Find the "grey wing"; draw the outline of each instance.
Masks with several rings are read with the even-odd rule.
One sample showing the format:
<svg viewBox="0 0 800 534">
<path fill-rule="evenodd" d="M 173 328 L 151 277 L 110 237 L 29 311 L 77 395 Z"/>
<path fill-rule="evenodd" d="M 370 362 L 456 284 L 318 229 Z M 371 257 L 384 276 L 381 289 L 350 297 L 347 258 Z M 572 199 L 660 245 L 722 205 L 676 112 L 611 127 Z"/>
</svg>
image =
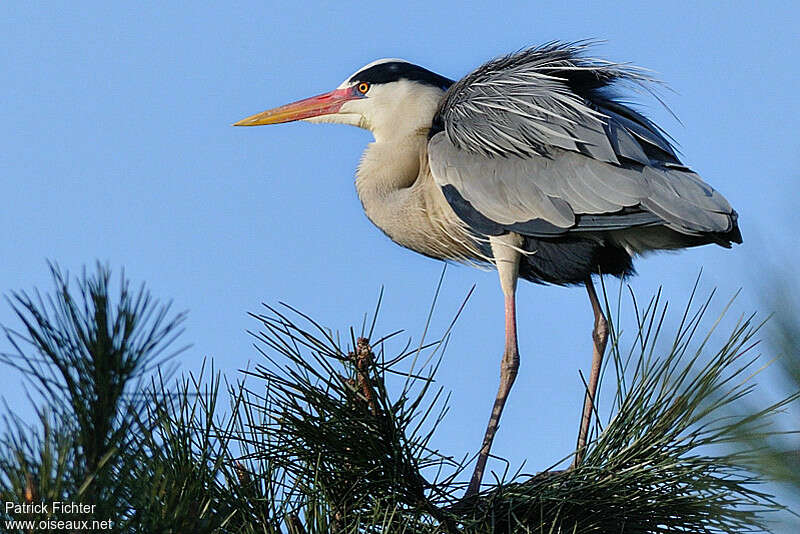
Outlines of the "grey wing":
<svg viewBox="0 0 800 534">
<path fill-rule="evenodd" d="M 433 133 L 444 131 L 454 145 L 466 151 L 492 157 L 513 155 L 520 156 L 547 155 L 554 148 L 579 152 L 596 159 L 617 164 L 625 160 L 647 165 L 655 161 L 679 164 L 673 148 L 657 126 L 641 115 L 618 101 L 611 89 L 615 83 L 626 82 L 642 85 L 650 79 L 633 67 L 582 57 L 585 45 L 552 43 L 492 60 L 452 85 L 445 94 L 433 123 Z"/>
<path fill-rule="evenodd" d="M 458 215 L 477 230 L 492 235 L 514 230 L 527 235 L 557 235 L 565 232 L 615 230 L 641 226 L 664 225 L 682 234 L 700 235 L 736 232 L 736 214 L 725 199 L 679 161 L 670 143 L 656 125 L 618 100 L 610 86 L 619 81 L 642 83 L 648 79 L 634 68 L 581 56 L 585 45 L 553 43 L 490 61 L 451 86 L 445 94 L 433 122 L 429 140 L 429 161 L 435 180 Z"/>
<path fill-rule="evenodd" d="M 458 216 L 477 233 L 495 235 L 512 231 L 526 235 L 543 237 L 575 232 L 597 232 L 648 226 L 663 225 L 685 235 L 724 234 L 735 229 L 736 216 L 726 199 L 691 171 L 665 167 L 621 167 L 565 150 L 554 151 L 551 157 L 517 157 L 493 158 L 465 151 L 453 145 L 443 132 L 433 136 L 428 145 L 429 163 L 433 177 Z"/>
</svg>

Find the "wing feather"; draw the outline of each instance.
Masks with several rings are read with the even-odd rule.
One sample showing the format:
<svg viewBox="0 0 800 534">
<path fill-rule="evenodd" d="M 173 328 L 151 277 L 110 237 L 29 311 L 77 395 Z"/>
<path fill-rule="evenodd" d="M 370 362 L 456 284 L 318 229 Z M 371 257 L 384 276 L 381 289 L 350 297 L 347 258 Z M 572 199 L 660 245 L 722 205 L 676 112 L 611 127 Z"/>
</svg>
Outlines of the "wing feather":
<svg viewBox="0 0 800 534">
<path fill-rule="evenodd" d="M 551 43 L 490 61 L 451 86 L 445 94 L 434 121 L 438 126 L 433 133 L 444 130 L 452 143 L 461 149 L 491 157 L 547 155 L 552 147 L 575 151 L 603 161 L 618 164 L 621 156 L 647 165 L 651 160 L 639 143 L 645 143 L 672 155 L 670 144 L 649 120 L 617 103 L 608 89 L 612 83 L 619 81 L 642 83 L 649 79 L 633 67 L 582 57 L 586 43 L 569 44 Z"/>
<path fill-rule="evenodd" d="M 439 133 L 431 139 L 428 146 L 429 165 L 436 184 L 449 194 L 445 195 L 457 214 L 468 223 L 478 215 L 481 220 L 491 221 L 493 236 L 500 229 L 536 236 L 546 236 L 570 232 L 603 231 L 661 224 L 688 236 L 733 231 L 736 216 L 726 199 L 692 172 L 678 169 L 637 166 L 623 167 L 592 159 L 581 154 L 563 150 L 554 151 L 552 158 L 511 156 L 504 158 L 490 158 L 464 151 L 453 145 L 444 133 Z"/>
<path fill-rule="evenodd" d="M 669 140 L 659 127 L 621 101 L 611 88 L 617 82 L 642 83 L 652 81 L 639 70 L 629 66 L 583 57 L 587 43 L 551 43 L 490 61 L 451 86 L 445 94 L 437 112 L 429 136 L 429 163 L 435 180 L 458 215 L 478 232 L 490 235 L 513 231 L 532 236 L 550 236 L 573 232 L 597 232 L 660 225 L 688 235 L 724 234 L 719 241 L 740 239 L 736 225 L 737 216 L 726 199 L 680 162 Z"/>
</svg>

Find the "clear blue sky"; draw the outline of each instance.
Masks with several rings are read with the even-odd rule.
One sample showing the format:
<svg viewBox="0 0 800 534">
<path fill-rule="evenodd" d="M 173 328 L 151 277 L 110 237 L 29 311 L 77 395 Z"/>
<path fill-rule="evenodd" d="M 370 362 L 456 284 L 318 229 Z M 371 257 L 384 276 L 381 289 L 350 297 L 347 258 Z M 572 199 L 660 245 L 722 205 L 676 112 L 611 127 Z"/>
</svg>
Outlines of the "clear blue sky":
<svg viewBox="0 0 800 534">
<path fill-rule="evenodd" d="M 401 328 L 418 335 L 442 264 L 397 247 L 368 222 L 355 195 L 352 177 L 362 149 L 372 139 L 368 132 L 342 126 L 297 124 L 249 129 L 229 127 L 232 122 L 264 109 L 332 89 L 357 68 L 379 57 L 401 57 L 456 79 L 490 57 L 549 40 L 604 39 L 596 54 L 649 67 L 674 90 L 661 93 L 682 124 L 650 99 L 645 110 L 678 140 L 684 159 L 729 199 L 740 214 L 745 244 L 732 250 L 710 247 L 641 259 L 631 287 L 644 299 L 663 283 L 666 296 L 681 302 L 702 265 L 704 289 L 716 286 L 724 297 L 744 286 L 735 314 L 759 308 L 757 283 L 766 260 L 797 265 L 800 147 L 797 85 L 800 80 L 800 17 L 794 2 L 546 2 L 469 6 L 462 2 L 256 2 L 193 9 L 162 3 L 3 3 L 0 7 L 0 229 L 0 291 L 50 287 L 46 258 L 74 272 L 98 259 L 148 285 L 154 295 L 190 312 L 184 341 L 195 345 L 181 357 L 184 370 L 197 370 L 204 355 L 230 374 L 258 357 L 245 330 L 258 327 L 245 313 L 260 310 L 260 302 L 288 301 L 330 327 L 345 329 L 373 307 L 381 284 L 387 291 L 378 328 L 382 333 Z M 536 471 L 573 447 L 582 397 L 577 369 L 589 367 L 591 315 L 584 290 L 523 285 L 518 299 L 522 366 L 494 451 Z M 441 330 L 473 283 L 478 287 L 457 328 L 438 379 L 452 394 L 451 410 L 436 445 L 457 457 L 478 446 L 495 392 L 503 337 L 502 300 L 495 274 L 458 266 L 449 269 L 433 332 Z M 1 372 L 0 388 L 12 405 L 27 414 L 17 375 Z M 0 323 L 17 325 L 7 306 L 2 305 Z"/>
</svg>

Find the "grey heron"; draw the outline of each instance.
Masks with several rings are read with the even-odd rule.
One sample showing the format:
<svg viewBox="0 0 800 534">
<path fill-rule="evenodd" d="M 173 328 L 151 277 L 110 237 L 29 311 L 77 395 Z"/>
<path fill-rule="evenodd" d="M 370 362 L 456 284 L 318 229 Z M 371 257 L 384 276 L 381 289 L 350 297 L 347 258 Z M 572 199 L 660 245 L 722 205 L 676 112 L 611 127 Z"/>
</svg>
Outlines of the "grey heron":
<svg viewBox="0 0 800 534">
<path fill-rule="evenodd" d="M 490 60 L 457 82 L 401 59 L 381 59 L 362 67 L 333 91 L 259 113 L 237 122 L 235 126 L 255 126 L 300 120 L 346 124 L 368 129 L 375 137 L 363 154 L 356 174 L 355 187 L 368 218 L 396 243 L 432 258 L 493 265 L 498 272 L 505 303 L 505 347 L 501 363 L 500 386 L 466 495 L 478 492 L 492 443 L 519 365 L 515 296 L 518 278 L 544 284 L 585 285 L 594 315 L 592 366 L 586 390 L 575 461 L 580 462 L 586 443 L 609 328 L 592 282 L 592 275 L 605 274 L 621 277 L 634 273 L 632 258 L 650 251 L 678 249 L 714 243 L 727 248 L 741 240 L 736 213 L 725 198 L 680 161 L 664 131 L 625 102 L 621 89 L 627 82 L 641 85 L 651 80 L 639 69 L 586 56 L 586 43 L 551 43 Z"/>
</svg>

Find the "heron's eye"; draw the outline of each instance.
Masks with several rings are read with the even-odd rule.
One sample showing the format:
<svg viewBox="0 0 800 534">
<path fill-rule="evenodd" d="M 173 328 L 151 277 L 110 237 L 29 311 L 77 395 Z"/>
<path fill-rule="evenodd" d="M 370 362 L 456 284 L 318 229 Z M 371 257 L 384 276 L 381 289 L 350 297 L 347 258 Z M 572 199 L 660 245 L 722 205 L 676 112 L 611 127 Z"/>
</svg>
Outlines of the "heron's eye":
<svg viewBox="0 0 800 534">
<path fill-rule="evenodd" d="M 357 91 L 361 94 L 366 94 L 370 88 L 370 84 L 366 82 L 360 82 L 357 87 Z"/>
</svg>

